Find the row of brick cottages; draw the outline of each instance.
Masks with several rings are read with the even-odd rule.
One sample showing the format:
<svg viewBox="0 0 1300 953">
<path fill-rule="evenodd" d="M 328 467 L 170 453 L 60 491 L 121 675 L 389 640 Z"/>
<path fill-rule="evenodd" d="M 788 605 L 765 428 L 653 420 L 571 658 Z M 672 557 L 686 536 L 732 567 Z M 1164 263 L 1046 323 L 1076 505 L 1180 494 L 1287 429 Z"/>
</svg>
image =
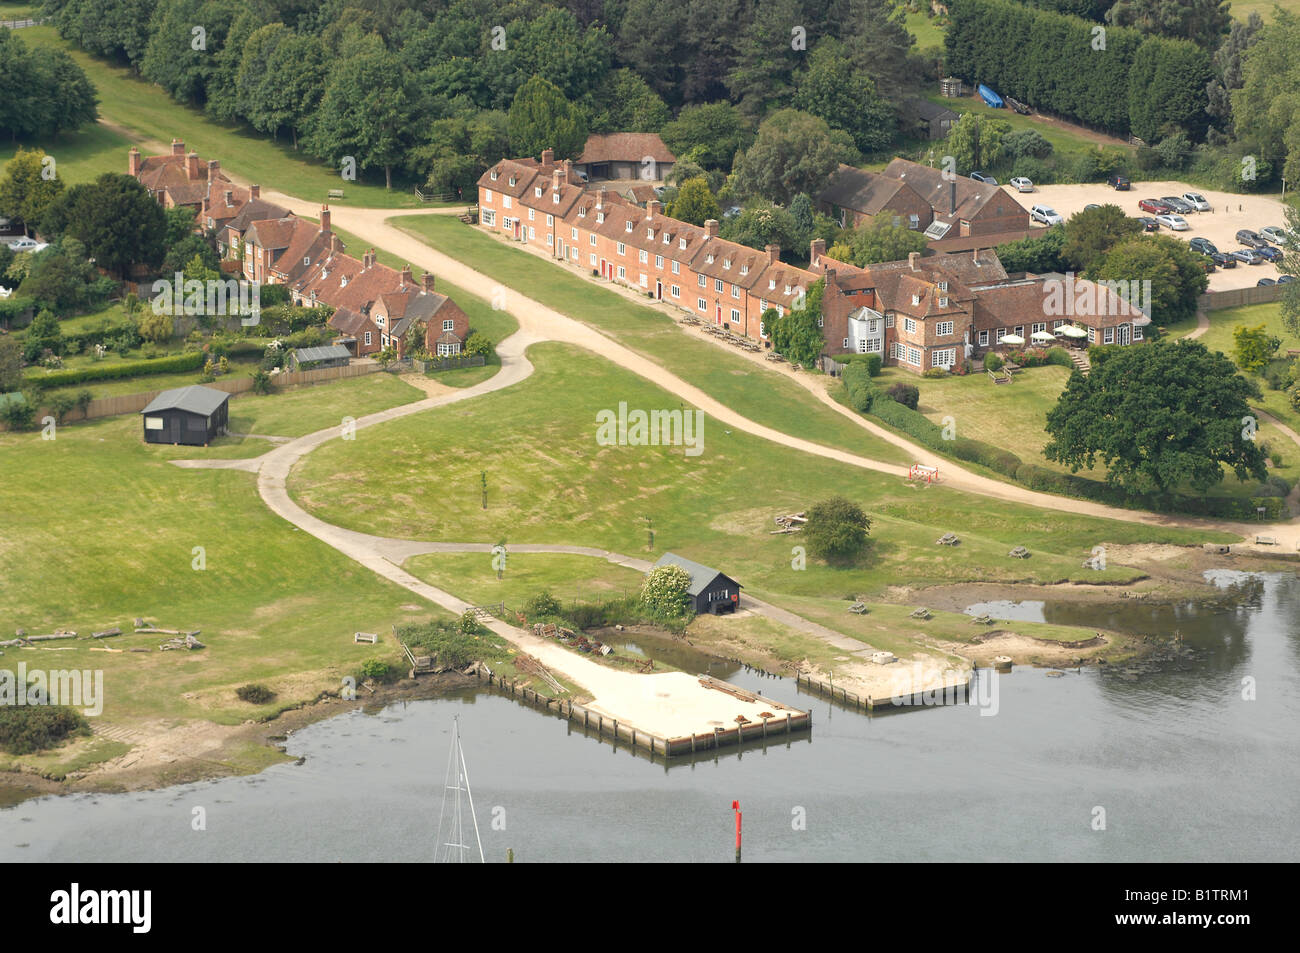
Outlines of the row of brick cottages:
<svg viewBox="0 0 1300 953">
<path fill-rule="evenodd" d="M 435 277 L 427 272 L 417 284 L 408 265 L 399 271 L 378 263 L 373 248 L 358 259 L 346 254 L 344 244 L 331 228 L 329 206 L 322 206 L 319 225 L 298 217 L 290 211 L 261 197 L 259 185 L 244 188 L 231 183 L 216 160 L 203 162 L 195 152 L 186 152 L 183 141 L 173 140 L 170 155 L 142 157 L 136 148 L 129 150 L 129 170 L 164 207 L 186 206 L 195 210 L 196 230 L 215 235 L 224 271 L 261 284 L 287 284 L 294 304 L 313 306 L 324 303 L 336 309 L 328 324 L 354 357 L 364 357 L 392 346 L 398 357 L 405 357 L 405 336 L 414 325 L 425 324 L 425 344 L 429 353 L 447 356 L 461 353 L 470 329 L 467 315 L 453 300 L 435 290 Z"/>
<path fill-rule="evenodd" d="M 1089 342 L 1128 344 L 1141 340 L 1149 317 L 1108 290 L 1077 279 L 1071 287 L 1060 275 L 1008 275 L 990 246 L 1028 233 L 1028 213 L 1018 234 L 1019 217 L 1009 213 L 1008 202 L 1025 211 L 997 187 L 946 183 L 922 208 L 913 199 L 922 196 L 918 183 L 936 170 L 895 159 L 887 171 L 912 176 L 913 182 L 892 192 L 908 203 L 905 222 L 933 231 L 936 220 L 955 227 L 948 251 L 940 239 L 930 246 L 939 253 L 861 268 L 830 259 L 821 240 L 812 242 L 808 270 L 780 262 L 778 245 L 761 251 L 720 238 L 717 220 L 697 226 L 665 216 L 657 199 L 638 206 L 609 189 L 581 184 L 568 161 L 557 163 L 549 149 L 540 158 L 501 160 L 479 179 L 479 219 L 481 226 L 544 252 L 553 259 L 640 291 L 770 347 L 762 317 L 770 310 L 783 315 L 813 281 L 826 278 L 821 324 L 828 354 L 880 352 L 886 363 L 919 372 L 937 367 L 948 368 L 1013 334 L 1029 341 L 1034 333 L 1054 330 L 1071 323 L 1086 328 Z M 1084 284 L 1099 303 L 1088 314 L 1050 312 L 1067 288 L 1073 302 Z"/>
</svg>

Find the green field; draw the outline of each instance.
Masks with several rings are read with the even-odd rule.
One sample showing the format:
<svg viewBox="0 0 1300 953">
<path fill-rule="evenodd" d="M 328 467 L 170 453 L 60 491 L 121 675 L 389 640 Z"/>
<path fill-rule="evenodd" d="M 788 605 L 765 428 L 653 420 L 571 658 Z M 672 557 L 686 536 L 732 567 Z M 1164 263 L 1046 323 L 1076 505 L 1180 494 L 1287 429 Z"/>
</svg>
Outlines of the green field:
<svg viewBox="0 0 1300 953">
<path fill-rule="evenodd" d="M 962 581 L 1122 581 L 1136 577 L 1128 568 L 1112 567 L 1110 578 L 1079 567 L 1094 544 L 1142 541 L 1201 542 L 1207 534 L 1077 517 L 981 499 L 942 489 L 911 489 L 901 480 L 789 450 L 743 433 L 722 431 L 706 419 L 703 454 L 688 458 L 680 447 L 598 446 L 595 413 L 625 400 L 630 408 L 678 408 L 678 398 L 580 349 L 548 342 L 528 350 L 537 372 L 518 386 L 462 404 L 375 426 L 363 442 L 327 444 L 297 465 L 289 481 L 291 493 L 303 507 L 347 528 L 397 537 L 457 541 L 572 544 L 601 547 L 630 555 L 647 554 L 647 516 L 653 521 L 656 553 L 671 550 L 722 568 L 756 590 L 822 598 L 873 594 L 903 579 L 917 587 Z M 863 566 L 835 570 L 810 560 L 805 570 L 792 569 L 792 550 L 800 537 L 771 535 L 773 515 L 799 510 L 835 492 L 857 499 L 873 516 L 874 550 Z M 470 557 L 463 564 L 467 584 L 487 583 L 488 560 Z M 964 545 L 955 549 L 934 544 L 949 529 L 960 532 Z M 1030 547 L 1035 557 L 1021 562 L 1006 555 L 1017 543 Z M 488 474 L 488 509 L 480 505 L 480 471 Z M 526 449 L 518 443 L 520 433 L 529 435 Z"/>
<path fill-rule="evenodd" d="M 105 670 L 106 720 L 203 718 L 229 725 L 339 686 L 339 679 L 370 657 L 397 658 L 389 641 L 373 647 L 353 645 L 353 630 L 386 632 L 393 622 L 443 616 L 428 604 L 410 612 L 400 607 L 420 601 L 270 513 L 257 495 L 254 474 L 233 471 L 185 470 L 169 465 L 167 459 L 203 454 L 202 450 L 144 445 L 136 415 L 61 428 L 52 442 L 35 433 L 0 434 L 0 468 L 8 478 L 0 516 L 6 530 L 0 542 L 0 575 L 5 581 L 0 631 L 52 632 L 57 626 L 85 632 L 117 625 L 129 631 L 137 615 L 168 628 L 199 629 L 208 648 L 200 652 L 94 653 L 80 640 L 68 652 L 6 650 L 6 664 L 19 655 L 31 668 L 40 664 Z M 281 693 L 272 705 L 256 707 L 235 700 L 233 689 L 250 681 L 261 681 Z M 118 648 L 157 646 L 162 636 L 130 635 L 103 644 Z M 204 547 L 205 568 L 195 569 L 195 547 Z M 291 401 L 285 396 L 247 400 Z"/>
<path fill-rule="evenodd" d="M 214 122 L 197 109 L 176 104 L 163 89 L 136 76 L 132 69 L 86 54 L 60 38 L 52 25 L 18 30 L 28 46 L 64 49 L 82 66 L 98 91 L 101 118 L 128 130 L 132 140 L 163 146 L 178 137 L 205 159 L 220 159 L 223 168 L 236 176 L 307 200 L 325 201 L 330 189 L 344 189 L 345 198 L 328 200 L 335 205 L 351 204 L 389 208 L 419 207 L 420 203 L 409 188 L 385 190 L 381 169 L 365 174 L 366 181 L 343 181 L 337 172 L 294 150 L 287 136 L 276 143 L 252 128 Z M 68 142 L 28 143 L 45 147 L 61 164 L 61 175 L 69 184 L 107 170 L 126 172 L 128 142 L 115 134 Z M 70 158 L 62 155 L 63 146 L 75 147 Z M 0 153 L 0 160 L 8 159 L 12 151 Z"/>
<path fill-rule="evenodd" d="M 809 440 L 892 463 L 909 463 L 903 452 L 822 404 L 801 386 L 679 328 L 664 308 L 639 304 L 614 291 L 588 281 L 558 265 L 508 245 L 446 216 L 429 215 L 417 218 L 401 217 L 389 221 L 453 258 L 499 280 L 508 287 L 526 289 L 529 297 L 606 333 L 672 371 L 677 376 L 762 425 Z"/>
<path fill-rule="evenodd" d="M 1300 337 L 1292 333 L 1282 322 L 1280 303 L 1271 303 L 1209 312 L 1210 328 L 1200 339 L 1209 349 L 1221 351 L 1231 358 L 1234 353 L 1233 333 L 1237 328 L 1264 325 L 1268 333 L 1282 340 L 1278 353 L 1285 356 L 1287 349 L 1300 349 Z M 1300 432 L 1300 413 L 1292 408 L 1285 392 L 1270 390 L 1261 378 L 1255 378 L 1264 396 L 1257 406 Z M 1300 456 L 1300 446 L 1291 451 L 1296 456 Z"/>
<path fill-rule="evenodd" d="M 916 41 L 915 49 L 919 51 L 934 46 L 942 47 L 944 43 L 945 32 L 943 28 L 937 25 L 937 18 L 930 18 L 921 12 L 908 12 L 905 18 L 905 25 L 908 32 L 912 34 Z"/>
</svg>

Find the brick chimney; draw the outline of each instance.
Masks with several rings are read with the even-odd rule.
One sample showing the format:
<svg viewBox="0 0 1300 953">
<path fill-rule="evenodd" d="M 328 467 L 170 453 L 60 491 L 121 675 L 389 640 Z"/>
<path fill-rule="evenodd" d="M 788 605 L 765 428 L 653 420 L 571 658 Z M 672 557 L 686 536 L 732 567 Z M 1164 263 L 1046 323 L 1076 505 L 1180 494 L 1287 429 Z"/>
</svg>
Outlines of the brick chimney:
<svg viewBox="0 0 1300 953">
<path fill-rule="evenodd" d="M 331 234 L 331 214 L 328 205 L 322 205 L 320 215 L 320 229 L 323 234 Z"/>
<path fill-rule="evenodd" d="M 703 228 L 706 239 L 717 237 L 719 230 L 719 222 L 714 219 L 709 219 L 704 222 Z"/>
<path fill-rule="evenodd" d="M 647 202 L 647 217 L 653 219 L 662 213 L 662 203 L 658 200 L 653 200 L 653 199 Z"/>
<path fill-rule="evenodd" d="M 826 239 L 818 238 L 810 241 L 810 264 L 816 265 L 820 259 L 826 252 Z"/>
<path fill-rule="evenodd" d="M 543 167 L 548 167 L 554 164 L 554 150 L 549 148 L 542 151 L 541 158 L 541 163 Z"/>
<path fill-rule="evenodd" d="M 368 270 L 374 266 L 376 257 L 374 249 L 372 248 L 363 254 L 363 269 Z"/>
<path fill-rule="evenodd" d="M 134 177 L 138 178 L 140 173 L 141 165 L 141 155 L 138 149 L 134 146 L 129 150 L 128 157 L 128 174 Z"/>
<path fill-rule="evenodd" d="M 220 175 L 220 161 L 214 159 L 207 162 L 207 181 L 211 184 L 219 181 Z"/>
<path fill-rule="evenodd" d="M 404 265 L 400 273 L 400 286 L 405 287 L 413 284 L 413 278 L 410 263 Z"/>
<path fill-rule="evenodd" d="M 552 190 L 556 192 L 560 191 L 563 184 L 565 184 L 565 174 L 562 169 L 556 168 L 552 174 Z"/>
<path fill-rule="evenodd" d="M 332 233 L 330 237 L 330 256 L 343 252 L 343 245 L 338 235 Z"/>
<path fill-rule="evenodd" d="M 186 157 L 186 175 L 189 180 L 199 180 L 201 172 L 199 155 L 195 152 L 190 152 Z"/>
<path fill-rule="evenodd" d="M 183 140 L 173 138 L 171 145 L 171 152 L 172 156 L 185 156 L 185 149 Z"/>
<path fill-rule="evenodd" d="M 771 264 L 775 264 L 779 262 L 781 247 L 779 244 L 769 244 L 764 247 Z"/>
<path fill-rule="evenodd" d="M 256 199 L 260 197 L 260 185 L 254 184 L 249 187 L 250 199 Z"/>
<path fill-rule="evenodd" d="M 603 187 L 597 191 L 597 198 L 596 209 L 599 210 L 603 209 L 607 190 Z"/>
<path fill-rule="evenodd" d="M 566 158 L 562 163 L 562 168 L 565 184 L 572 184 L 574 180 L 572 168 L 572 160 Z"/>
<path fill-rule="evenodd" d="M 919 252 L 910 252 L 908 255 L 908 259 L 910 270 L 914 272 L 919 270 L 918 263 L 921 256 Z"/>
<path fill-rule="evenodd" d="M 435 275 L 430 272 L 425 272 L 422 277 L 422 283 L 424 292 L 432 294 L 435 289 Z"/>
</svg>

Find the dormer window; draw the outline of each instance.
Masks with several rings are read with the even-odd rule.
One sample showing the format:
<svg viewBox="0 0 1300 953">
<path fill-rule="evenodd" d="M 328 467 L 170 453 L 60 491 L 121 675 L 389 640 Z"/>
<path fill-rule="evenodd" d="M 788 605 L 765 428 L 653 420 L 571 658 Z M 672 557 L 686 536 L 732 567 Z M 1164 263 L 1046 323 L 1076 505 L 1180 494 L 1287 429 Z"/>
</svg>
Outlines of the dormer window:
<svg viewBox="0 0 1300 953">
<path fill-rule="evenodd" d="M 537 186 L 535 189 L 535 197 L 542 198 L 543 190 L 541 186 Z"/>
<path fill-rule="evenodd" d="M 499 171 L 494 169 L 491 173 L 491 180 L 496 181 L 499 176 Z"/>
<path fill-rule="evenodd" d="M 712 264 L 715 260 L 715 256 L 711 253 L 707 255 L 706 260 L 707 263 Z"/>
<path fill-rule="evenodd" d="M 653 227 L 647 227 L 647 238 L 653 241 L 654 235 L 654 231 Z"/>
<path fill-rule="evenodd" d="M 513 175 L 509 178 L 508 183 L 511 187 L 512 186 L 516 185 L 517 180 L 516 176 Z"/>
<path fill-rule="evenodd" d="M 604 222 L 604 212 L 597 212 L 597 221 L 599 225 Z"/>
<path fill-rule="evenodd" d="M 911 302 L 913 306 L 918 306 L 921 301 L 921 296 L 918 294 L 913 294 Z"/>
<path fill-rule="evenodd" d="M 724 269 L 730 270 L 731 264 L 731 259 L 727 258 L 729 259 L 724 259 Z"/>
<path fill-rule="evenodd" d="M 747 275 L 749 270 L 748 264 L 743 264 L 740 269 L 740 275 Z"/>
<path fill-rule="evenodd" d="M 558 191 L 553 193 L 553 203 L 558 204 L 561 197 Z"/>
<path fill-rule="evenodd" d="M 585 206 L 581 206 L 578 210 L 579 217 L 585 217 L 587 210 Z"/>
<path fill-rule="evenodd" d="M 346 287 L 348 283 L 348 277 L 343 275 L 340 282 L 340 287 Z"/>
<path fill-rule="evenodd" d="M 775 279 L 769 279 L 769 290 L 774 290 L 776 287 L 776 283 Z"/>
<path fill-rule="evenodd" d="M 303 262 L 304 266 L 309 266 L 311 262 L 310 258 L 308 257 L 304 257 Z"/>
<path fill-rule="evenodd" d="M 664 244 L 671 244 L 671 237 L 668 233 L 664 233 L 662 240 Z"/>
<path fill-rule="evenodd" d="M 941 296 L 938 300 L 938 306 L 943 308 L 948 306 L 949 300 L 946 296 Z"/>
<path fill-rule="evenodd" d="M 938 290 L 941 292 L 946 292 L 949 290 L 948 281 L 939 281 L 937 284 Z"/>
<path fill-rule="evenodd" d="M 630 233 L 633 229 L 633 223 L 630 221 L 626 223 L 625 230 Z"/>
<path fill-rule="evenodd" d="M 783 293 L 788 296 L 791 292 L 791 287 L 789 284 L 785 284 Z"/>
</svg>

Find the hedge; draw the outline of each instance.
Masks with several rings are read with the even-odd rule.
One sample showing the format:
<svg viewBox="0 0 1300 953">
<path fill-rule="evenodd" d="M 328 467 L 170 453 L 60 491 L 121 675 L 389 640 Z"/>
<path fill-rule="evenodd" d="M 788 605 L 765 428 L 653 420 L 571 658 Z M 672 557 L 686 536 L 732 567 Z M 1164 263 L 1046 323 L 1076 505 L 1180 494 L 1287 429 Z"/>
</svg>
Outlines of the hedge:
<svg viewBox="0 0 1300 953">
<path fill-rule="evenodd" d="M 879 392 L 871 377 L 868 366 L 864 363 L 855 362 L 846 366 L 841 376 L 851 406 L 860 412 L 865 413 L 871 410 Z"/>
<path fill-rule="evenodd" d="M 42 376 L 32 376 L 26 382 L 35 387 L 46 389 L 68 386 L 91 381 L 112 380 L 168 373 L 196 370 L 202 367 L 208 355 L 202 352 L 196 351 L 159 359 L 111 364 L 96 364 L 80 368 L 54 371 Z"/>
</svg>

